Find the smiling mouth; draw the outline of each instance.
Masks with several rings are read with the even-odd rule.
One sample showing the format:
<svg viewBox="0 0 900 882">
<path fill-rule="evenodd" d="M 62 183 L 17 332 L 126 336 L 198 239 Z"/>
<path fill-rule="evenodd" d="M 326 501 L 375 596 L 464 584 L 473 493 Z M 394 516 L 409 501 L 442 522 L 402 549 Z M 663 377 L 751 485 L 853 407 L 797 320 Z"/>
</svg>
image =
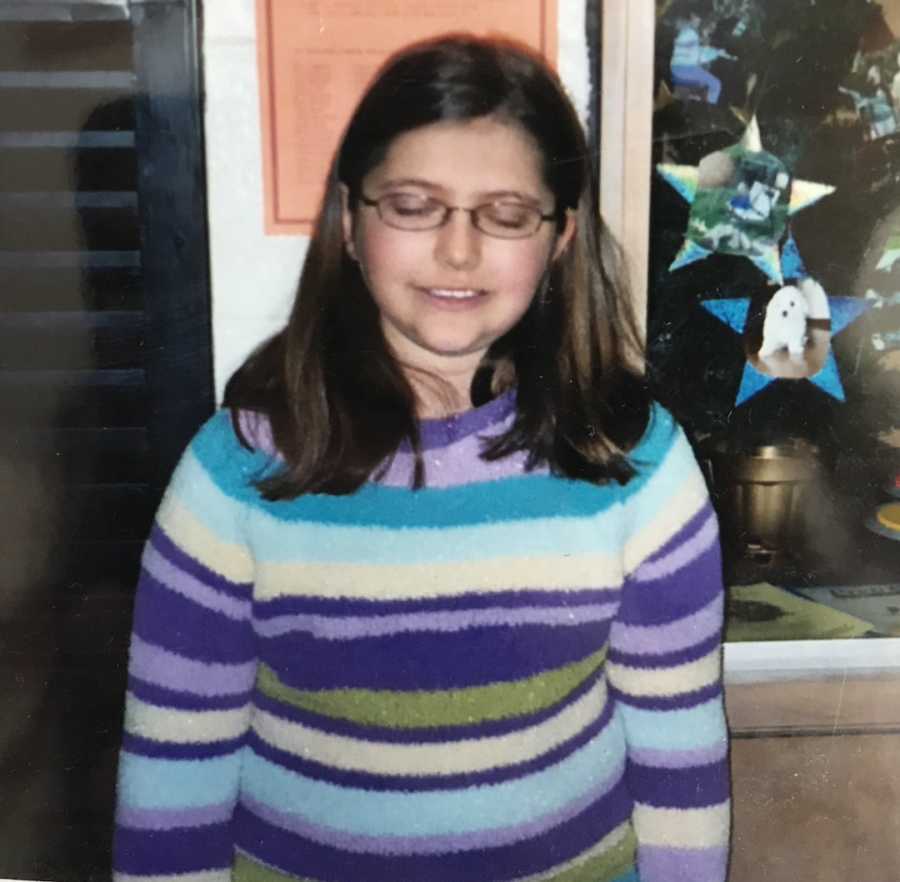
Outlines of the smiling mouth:
<svg viewBox="0 0 900 882">
<path fill-rule="evenodd" d="M 461 301 L 475 299 L 484 295 L 486 292 L 480 289 L 460 289 L 438 288 L 425 288 L 424 290 L 432 297 L 439 299 Z"/>
</svg>

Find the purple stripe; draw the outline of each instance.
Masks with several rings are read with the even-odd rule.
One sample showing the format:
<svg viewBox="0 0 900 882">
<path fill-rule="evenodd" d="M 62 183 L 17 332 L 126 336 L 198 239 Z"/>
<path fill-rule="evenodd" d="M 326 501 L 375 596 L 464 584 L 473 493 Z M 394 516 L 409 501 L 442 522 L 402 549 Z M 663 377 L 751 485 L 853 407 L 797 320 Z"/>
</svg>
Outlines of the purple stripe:
<svg viewBox="0 0 900 882">
<path fill-rule="evenodd" d="M 695 849 L 654 846 L 641 846 L 639 864 L 642 875 L 649 879 L 664 879 L 668 882 L 720 882 L 726 875 L 728 851 L 726 847 L 717 848 Z"/>
<path fill-rule="evenodd" d="M 616 603 L 594 604 L 558 608 L 525 608 L 514 610 L 499 608 L 385 615 L 375 617 L 292 615 L 273 618 L 256 624 L 257 633 L 264 637 L 274 637 L 297 632 L 306 632 L 326 640 L 350 640 L 414 632 L 451 633 L 478 627 L 512 627 L 524 625 L 543 625 L 549 627 L 567 627 L 609 621 L 617 608 Z"/>
<path fill-rule="evenodd" d="M 508 609 L 577 606 L 618 602 L 620 589 L 577 588 L 566 590 L 518 590 L 471 593 L 452 596 L 408 600 L 384 601 L 338 597 L 282 597 L 257 603 L 254 613 L 259 621 L 283 615 L 304 615 L 370 616 L 442 611 L 446 610 L 499 608 Z"/>
<path fill-rule="evenodd" d="M 677 750 L 641 749 L 631 748 L 629 754 L 632 760 L 638 764 L 646 767 L 676 769 L 706 765 L 724 760 L 727 756 L 728 750 L 727 740 L 723 740 L 720 744 L 705 748 L 699 748 L 688 750 Z"/>
<path fill-rule="evenodd" d="M 423 457 L 426 484 L 429 488 L 442 489 L 483 482 L 497 481 L 526 474 L 528 455 L 524 452 L 516 452 L 498 460 L 487 461 L 480 458 L 485 445 L 480 437 L 471 436 L 448 447 L 438 448 L 424 452 Z M 377 482 L 388 487 L 409 487 L 414 465 L 412 454 L 398 451 L 387 470 Z M 528 474 L 547 474 L 547 469 L 533 469 Z"/>
<path fill-rule="evenodd" d="M 493 426 L 502 422 L 514 412 L 516 403 L 515 390 L 509 390 L 486 404 L 446 418 L 432 419 L 419 420 L 420 441 L 423 451 L 439 447 L 444 447 L 469 435 L 480 433 Z"/>
<path fill-rule="evenodd" d="M 170 689 L 180 687 L 182 691 L 204 696 L 233 695 L 246 695 L 252 689 L 256 674 L 256 661 L 233 665 L 200 662 L 188 659 L 148 643 L 136 635 L 132 639 L 130 653 L 130 670 L 133 675 L 147 682 Z"/>
<path fill-rule="evenodd" d="M 361 724 L 316 713 L 298 708 L 257 693 L 254 700 L 256 706 L 282 719 L 311 727 L 330 734 L 401 744 L 453 742 L 508 734 L 542 722 L 558 714 L 577 701 L 597 683 L 598 675 L 588 677 L 560 701 L 535 713 L 465 725 L 449 726 L 390 728 L 367 723 Z"/>
<path fill-rule="evenodd" d="M 642 582 L 655 581 L 668 577 L 689 564 L 716 543 L 718 536 L 718 529 L 714 512 L 708 511 L 705 521 L 699 526 L 694 534 L 666 553 L 661 555 L 657 553 L 652 558 L 639 566 L 632 576 L 633 580 Z"/>
<path fill-rule="evenodd" d="M 617 621 L 611 627 L 611 643 L 626 652 L 638 654 L 651 654 L 663 647 L 670 651 L 687 647 L 697 642 L 720 632 L 723 622 L 724 595 L 719 595 L 698 611 L 670 624 L 644 626 L 623 624 Z"/>
<path fill-rule="evenodd" d="M 120 805 L 117 811 L 116 821 L 121 826 L 137 830 L 165 831 L 180 828 L 192 828 L 212 825 L 230 821 L 234 806 L 232 802 L 223 804 L 190 809 L 144 809 L 130 808 Z"/>
<path fill-rule="evenodd" d="M 700 689 L 671 696 L 640 696 L 626 695 L 610 687 L 610 693 L 618 702 L 642 709 L 667 711 L 689 709 L 722 696 L 722 687 L 720 682 L 716 682 Z"/>
<path fill-rule="evenodd" d="M 241 800 L 248 810 L 266 822 L 305 839 L 346 851 L 379 855 L 432 855 L 476 849 L 494 849 L 535 838 L 581 814 L 612 791 L 623 778 L 625 768 L 619 768 L 610 776 L 564 807 L 531 821 L 502 828 L 472 831 L 464 833 L 423 836 L 369 836 L 327 828 L 304 819 L 301 815 L 281 811 L 245 796 Z"/>
<path fill-rule="evenodd" d="M 666 543 L 650 555 L 646 560 L 642 562 L 641 566 L 655 562 L 673 553 L 681 546 L 690 540 L 693 535 L 699 531 L 710 517 L 715 515 L 711 502 L 707 499 L 704 503 Z"/>
<path fill-rule="evenodd" d="M 301 689 L 357 688 L 387 690 L 438 690 L 462 688 L 520 680 L 583 660 L 603 647 L 608 633 L 608 627 L 592 623 L 568 628 L 565 640 L 561 640 L 554 627 L 522 625 L 514 630 L 483 628 L 449 634 L 422 633 L 393 635 L 385 638 L 362 638 L 355 641 L 350 652 L 345 644 L 296 633 L 264 640 L 263 654 L 267 657 L 296 660 L 290 671 L 281 671 L 282 680 L 291 687 Z"/>
<path fill-rule="evenodd" d="M 348 787 L 377 791 L 395 792 L 399 789 L 411 792 L 438 790 L 452 790 L 475 786 L 486 786 L 520 778 L 528 774 L 533 774 L 558 763 L 600 734 L 608 726 L 613 704 L 607 702 L 601 714 L 579 733 L 551 750 L 531 760 L 477 772 L 442 775 L 382 775 L 353 770 L 341 769 L 304 759 L 302 755 L 288 753 L 267 743 L 255 731 L 249 734 L 249 744 L 256 753 L 277 765 L 291 770 L 309 778 Z"/>
<path fill-rule="evenodd" d="M 637 802 L 662 808 L 700 808 L 718 805 L 728 800 L 730 795 L 729 776 L 727 762 L 723 760 L 694 768 L 669 768 L 649 767 L 630 762 L 628 768 L 628 782 L 631 795 Z"/>
<path fill-rule="evenodd" d="M 165 532 L 159 524 L 155 522 L 148 541 L 148 547 L 152 546 L 173 565 L 199 581 L 213 586 L 222 593 L 228 595 L 237 600 L 248 600 L 252 592 L 252 585 L 248 583 L 237 583 L 210 569 L 182 550 Z"/>
<path fill-rule="evenodd" d="M 199 661 L 228 664 L 248 663 L 255 658 L 255 639 L 250 622 L 238 622 L 193 602 L 159 583 L 146 570 L 142 570 L 135 600 L 134 622 L 135 632 L 145 642 L 164 648 L 181 656 Z"/>
<path fill-rule="evenodd" d="M 653 670 L 681 665 L 697 661 L 717 649 L 720 644 L 720 635 L 716 633 L 701 642 L 673 652 L 664 652 L 657 654 L 634 654 L 621 652 L 611 647 L 608 657 L 610 661 L 627 666 L 632 669 Z"/>
<path fill-rule="evenodd" d="M 240 600 L 222 592 L 216 587 L 178 568 L 149 543 L 143 555 L 142 563 L 145 570 L 159 583 L 182 595 L 189 600 L 236 620 L 246 619 L 250 613 L 251 603 L 246 599 Z"/>
<path fill-rule="evenodd" d="M 718 545 L 713 545 L 690 565 L 667 578 L 664 592 L 660 588 L 657 582 L 644 583 L 627 580 L 623 590 L 618 619 L 625 624 L 642 626 L 668 624 L 694 614 L 717 598 L 722 593 L 722 578 L 721 563 Z"/>
<path fill-rule="evenodd" d="M 230 823 L 221 823 L 195 828 L 178 828 L 162 831 L 157 831 L 150 835 L 144 830 L 137 830 L 127 827 L 117 827 L 113 847 L 113 864 L 115 871 L 125 874 L 140 875 L 161 875 L 205 871 L 230 868 L 233 861 L 233 835 Z"/>
<path fill-rule="evenodd" d="M 578 857 L 631 817 L 633 805 L 622 780 L 605 798 L 595 803 L 579 816 L 531 840 L 497 848 L 481 849 L 471 846 L 471 840 L 463 841 L 461 850 L 431 855 L 389 855 L 352 852 L 296 836 L 257 817 L 239 803 L 235 815 L 239 849 L 252 857 L 258 854 L 261 860 L 289 874 L 326 880 L 363 879 L 367 882 L 397 882 L 401 880 L 427 880 L 431 882 L 455 882 L 484 880 L 485 867 L 489 867 L 492 880 L 499 882 L 548 871 L 553 867 Z"/>
<path fill-rule="evenodd" d="M 245 742 L 245 738 L 239 738 L 209 743 L 200 743 L 194 742 L 184 743 L 161 742 L 125 733 L 122 740 L 122 747 L 133 754 L 151 758 L 182 759 L 189 759 L 196 760 L 220 757 L 232 754 L 241 748 Z"/>
<path fill-rule="evenodd" d="M 141 700 L 154 705 L 176 709 L 193 710 L 230 710 L 242 707 L 249 701 L 251 693 L 225 696 L 199 696 L 195 693 L 187 693 L 161 687 L 146 682 L 132 675 L 128 680 L 128 691 Z"/>
</svg>

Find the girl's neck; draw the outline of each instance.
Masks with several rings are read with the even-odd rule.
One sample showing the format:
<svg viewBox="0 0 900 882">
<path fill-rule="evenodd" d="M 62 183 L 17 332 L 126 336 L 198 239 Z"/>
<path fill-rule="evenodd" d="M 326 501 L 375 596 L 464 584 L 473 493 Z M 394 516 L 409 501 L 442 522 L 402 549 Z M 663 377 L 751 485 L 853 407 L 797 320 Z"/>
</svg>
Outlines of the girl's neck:
<svg viewBox="0 0 900 882">
<path fill-rule="evenodd" d="M 467 372 L 465 376 L 448 376 L 426 375 L 417 371 L 408 371 L 407 376 L 412 386 L 416 401 L 416 414 L 421 419 L 441 418 L 468 410 L 472 407 L 471 392 L 472 372 Z"/>
</svg>

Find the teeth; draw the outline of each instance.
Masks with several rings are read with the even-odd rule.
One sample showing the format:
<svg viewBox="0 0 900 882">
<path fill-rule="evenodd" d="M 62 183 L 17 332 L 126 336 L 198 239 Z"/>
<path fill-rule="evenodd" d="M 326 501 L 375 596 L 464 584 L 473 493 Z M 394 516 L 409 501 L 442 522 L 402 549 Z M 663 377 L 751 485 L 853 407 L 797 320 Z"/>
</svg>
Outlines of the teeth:
<svg viewBox="0 0 900 882">
<path fill-rule="evenodd" d="M 475 290 L 441 289 L 429 289 L 429 293 L 434 296 L 442 298 L 459 299 L 470 299 L 478 296 L 479 292 Z"/>
</svg>

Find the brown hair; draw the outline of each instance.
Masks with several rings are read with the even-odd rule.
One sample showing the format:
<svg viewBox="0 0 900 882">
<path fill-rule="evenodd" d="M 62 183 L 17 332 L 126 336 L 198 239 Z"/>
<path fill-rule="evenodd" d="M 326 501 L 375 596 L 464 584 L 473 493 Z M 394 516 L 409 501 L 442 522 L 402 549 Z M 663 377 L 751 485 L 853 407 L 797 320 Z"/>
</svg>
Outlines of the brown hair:
<svg viewBox="0 0 900 882">
<path fill-rule="evenodd" d="M 589 154 L 581 125 L 556 76 L 531 51 L 509 42 L 454 35 L 414 45 L 389 59 L 366 92 L 349 123 L 332 164 L 293 307 L 286 327 L 255 351 L 229 381 L 224 396 L 238 434 L 249 447 L 238 420 L 241 411 L 250 410 L 267 417 L 284 466 L 258 483 L 268 499 L 286 499 L 310 492 L 341 494 L 356 491 L 408 439 L 415 454 L 414 488 L 424 483 L 413 389 L 390 353 L 381 332 L 378 312 L 356 264 L 346 253 L 342 234 L 340 184 L 347 186 L 351 210 L 355 210 L 363 178 L 383 160 L 391 143 L 399 134 L 439 121 L 465 121 L 490 115 L 519 126 L 533 138 L 542 157 L 544 179 L 555 197 L 559 229 L 569 209 L 576 214 L 576 233 L 563 254 L 553 263 L 529 309 L 515 327 L 492 346 L 476 379 L 489 371 L 493 393 L 516 384 L 516 416 L 511 429 L 486 446 L 481 456 L 493 460 L 520 449 L 528 452 L 530 468 L 545 462 L 554 473 L 595 482 L 628 480 L 634 471 L 626 455 L 645 429 L 650 400 L 642 379 L 629 367 L 640 360 L 639 337 L 622 282 L 618 251 L 599 219 Z"/>
</svg>

